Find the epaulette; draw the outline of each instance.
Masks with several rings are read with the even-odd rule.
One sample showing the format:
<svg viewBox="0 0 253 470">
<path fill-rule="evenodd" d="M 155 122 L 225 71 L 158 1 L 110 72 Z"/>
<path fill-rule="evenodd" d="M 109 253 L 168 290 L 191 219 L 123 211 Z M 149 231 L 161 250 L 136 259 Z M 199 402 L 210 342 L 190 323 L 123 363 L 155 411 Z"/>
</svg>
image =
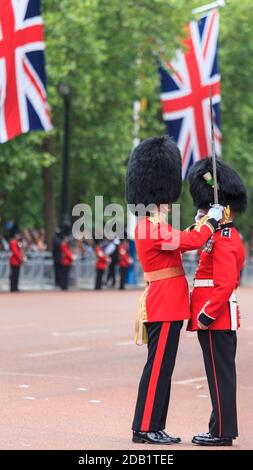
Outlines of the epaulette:
<svg viewBox="0 0 253 470">
<path fill-rule="evenodd" d="M 207 215 L 205 215 L 197 222 L 194 228 L 195 230 L 199 232 L 202 226 L 205 225 L 209 227 L 212 230 L 213 234 L 216 230 L 210 222 L 209 224 L 210 217 Z"/>
</svg>

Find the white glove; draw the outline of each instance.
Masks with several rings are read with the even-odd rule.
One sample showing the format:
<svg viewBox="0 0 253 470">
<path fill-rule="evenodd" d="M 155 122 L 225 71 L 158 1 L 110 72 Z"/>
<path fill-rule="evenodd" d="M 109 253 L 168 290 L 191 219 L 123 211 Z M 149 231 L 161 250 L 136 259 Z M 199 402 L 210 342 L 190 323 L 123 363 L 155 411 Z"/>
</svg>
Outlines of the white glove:
<svg viewBox="0 0 253 470">
<path fill-rule="evenodd" d="M 206 211 L 203 209 L 198 209 L 197 213 L 195 217 L 195 222 L 198 223 L 202 218 L 202 217 L 206 215 Z"/>
<path fill-rule="evenodd" d="M 223 217 L 223 213 L 224 207 L 218 204 L 217 204 L 210 208 L 207 214 L 210 218 L 214 218 L 217 222 L 221 220 Z"/>
</svg>

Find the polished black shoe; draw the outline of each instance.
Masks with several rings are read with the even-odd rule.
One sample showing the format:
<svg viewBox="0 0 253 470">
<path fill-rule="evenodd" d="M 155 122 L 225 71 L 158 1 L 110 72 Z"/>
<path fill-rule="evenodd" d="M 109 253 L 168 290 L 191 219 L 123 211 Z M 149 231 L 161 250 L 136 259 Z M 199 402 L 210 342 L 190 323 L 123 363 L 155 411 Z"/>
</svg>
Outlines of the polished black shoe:
<svg viewBox="0 0 253 470">
<path fill-rule="evenodd" d="M 175 438 L 168 435 L 165 431 L 147 432 L 137 431 L 133 431 L 133 436 L 132 441 L 135 443 L 142 443 L 164 445 L 168 445 L 175 444 L 180 442 L 180 438 Z"/>
<path fill-rule="evenodd" d="M 192 443 L 203 446 L 232 446 L 232 437 L 217 437 L 208 432 L 209 433 L 202 433 L 197 435 L 193 437 L 192 442 Z"/>
<path fill-rule="evenodd" d="M 168 435 L 164 430 L 160 431 L 157 432 L 167 438 L 170 438 L 173 444 L 174 443 L 179 443 L 181 442 L 181 438 L 177 437 L 173 437 Z"/>
</svg>

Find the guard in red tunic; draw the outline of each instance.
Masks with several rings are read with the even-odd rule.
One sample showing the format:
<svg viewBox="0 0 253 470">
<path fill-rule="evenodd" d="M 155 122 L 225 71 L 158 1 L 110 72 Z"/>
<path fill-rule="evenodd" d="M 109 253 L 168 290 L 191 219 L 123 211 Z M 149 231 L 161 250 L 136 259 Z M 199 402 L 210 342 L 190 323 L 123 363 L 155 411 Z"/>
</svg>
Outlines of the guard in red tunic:
<svg viewBox="0 0 253 470">
<path fill-rule="evenodd" d="M 137 337 L 139 322 L 144 326 L 144 331 L 147 335 L 148 351 L 148 358 L 141 377 L 133 423 L 133 442 L 139 443 L 164 444 L 172 444 L 180 442 L 180 438 L 170 436 L 164 431 L 165 427 L 170 395 L 171 379 L 174 367 L 183 320 L 190 318 L 190 311 L 188 286 L 183 269 L 181 253 L 185 250 L 195 249 L 203 245 L 215 231 L 222 216 L 222 207 L 212 208 L 199 226 L 188 233 L 174 229 L 165 221 L 169 206 L 178 199 L 181 191 L 181 155 L 176 145 L 168 136 L 146 139 L 134 149 L 129 161 L 126 182 L 126 195 L 130 210 L 139 216 L 135 234 L 136 248 L 143 270 L 147 286 L 141 297 L 137 319 Z"/>
<path fill-rule="evenodd" d="M 16 232 L 9 242 L 9 247 L 11 254 L 9 261 L 10 263 L 10 291 L 13 292 L 17 292 L 18 290 L 18 284 L 19 280 L 20 268 L 23 263 L 24 259 L 24 253 L 22 248 L 22 244 L 20 232 Z"/>
<path fill-rule="evenodd" d="M 99 242 L 98 243 L 95 249 L 95 253 L 97 258 L 96 263 L 96 275 L 95 286 L 95 290 L 100 290 L 102 286 L 103 276 L 109 262 L 109 257 L 104 253 L 102 245 L 103 241 Z"/>
<path fill-rule="evenodd" d="M 71 266 L 73 262 L 73 255 L 68 243 L 69 239 L 69 235 L 63 235 L 63 239 L 60 245 L 61 261 L 60 259 L 61 269 L 61 289 L 64 290 L 68 290 L 69 274 Z"/>
<path fill-rule="evenodd" d="M 123 240 L 120 244 L 119 246 L 118 253 L 119 258 L 120 278 L 120 284 L 119 289 L 121 290 L 125 289 L 126 276 L 128 269 L 131 264 L 131 258 L 129 254 L 129 248 L 127 240 Z"/>
<path fill-rule="evenodd" d="M 241 238 L 233 224 L 234 217 L 237 213 L 245 211 L 247 204 L 247 197 L 246 190 L 238 174 L 222 160 L 217 160 L 217 171 L 219 190 L 219 202 L 228 208 L 224 210 L 225 216 L 221 222 L 218 230 L 210 238 L 203 249 L 195 276 L 194 287 L 191 298 L 191 319 L 188 329 L 193 331 L 198 329 L 198 338 L 202 349 L 212 404 L 212 411 L 209 423 L 209 432 L 194 436 L 192 443 L 209 446 L 232 446 L 232 440 L 238 436 L 236 402 L 236 368 L 235 364 L 236 346 L 236 331 L 240 324 L 239 311 L 235 291 L 239 283 L 240 273 L 243 267 L 245 259 L 245 252 Z M 212 162 L 209 158 L 196 163 L 189 174 L 190 188 L 194 203 L 199 209 L 206 210 L 213 201 L 212 174 Z"/>
</svg>

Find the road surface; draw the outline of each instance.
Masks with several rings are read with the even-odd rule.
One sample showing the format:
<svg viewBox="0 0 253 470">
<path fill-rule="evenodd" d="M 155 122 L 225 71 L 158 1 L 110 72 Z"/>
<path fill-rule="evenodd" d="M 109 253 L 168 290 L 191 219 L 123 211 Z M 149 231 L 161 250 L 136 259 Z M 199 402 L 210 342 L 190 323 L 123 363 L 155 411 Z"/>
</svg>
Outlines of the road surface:
<svg viewBox="0 0 253 470">
<path fill-rule="evenodd" d="M 133 346 L 133 326 L 140 291 L 94 291 L 0 294 L 0 349 L 1 353 L 0 376 L 1 384 L 0 391 L 1 409 L 0 432 L 0 449 L 78 449 L 82 450 L 103 449 L 153 449 L 152 446 L 132 444 L 131 439 L 131 425 L 138 383 L 146 355 L 146 347 Z M 195 333 L 187 333 L 184 328 L 182 335 L 173 381 L 171 401 L 167 423 L 167 431 L 173 435 L 181 435 L 182 443 L 175 449 L 197 449 L 190 444 L 192 434 L 207 430 L 207 422 L 210 411 L 210 403 L 200 349 Z M 252 408 L 253 376 L 253 314 L 252 310 L 253 288 L 240 288 L 239 293 L 242 315 L 242 327 L 239 332 L 238 351 L 238 383 L 239 437 L 232 449 L 251 449 L 253 445 L 253 412 Z"/>
</svg>

